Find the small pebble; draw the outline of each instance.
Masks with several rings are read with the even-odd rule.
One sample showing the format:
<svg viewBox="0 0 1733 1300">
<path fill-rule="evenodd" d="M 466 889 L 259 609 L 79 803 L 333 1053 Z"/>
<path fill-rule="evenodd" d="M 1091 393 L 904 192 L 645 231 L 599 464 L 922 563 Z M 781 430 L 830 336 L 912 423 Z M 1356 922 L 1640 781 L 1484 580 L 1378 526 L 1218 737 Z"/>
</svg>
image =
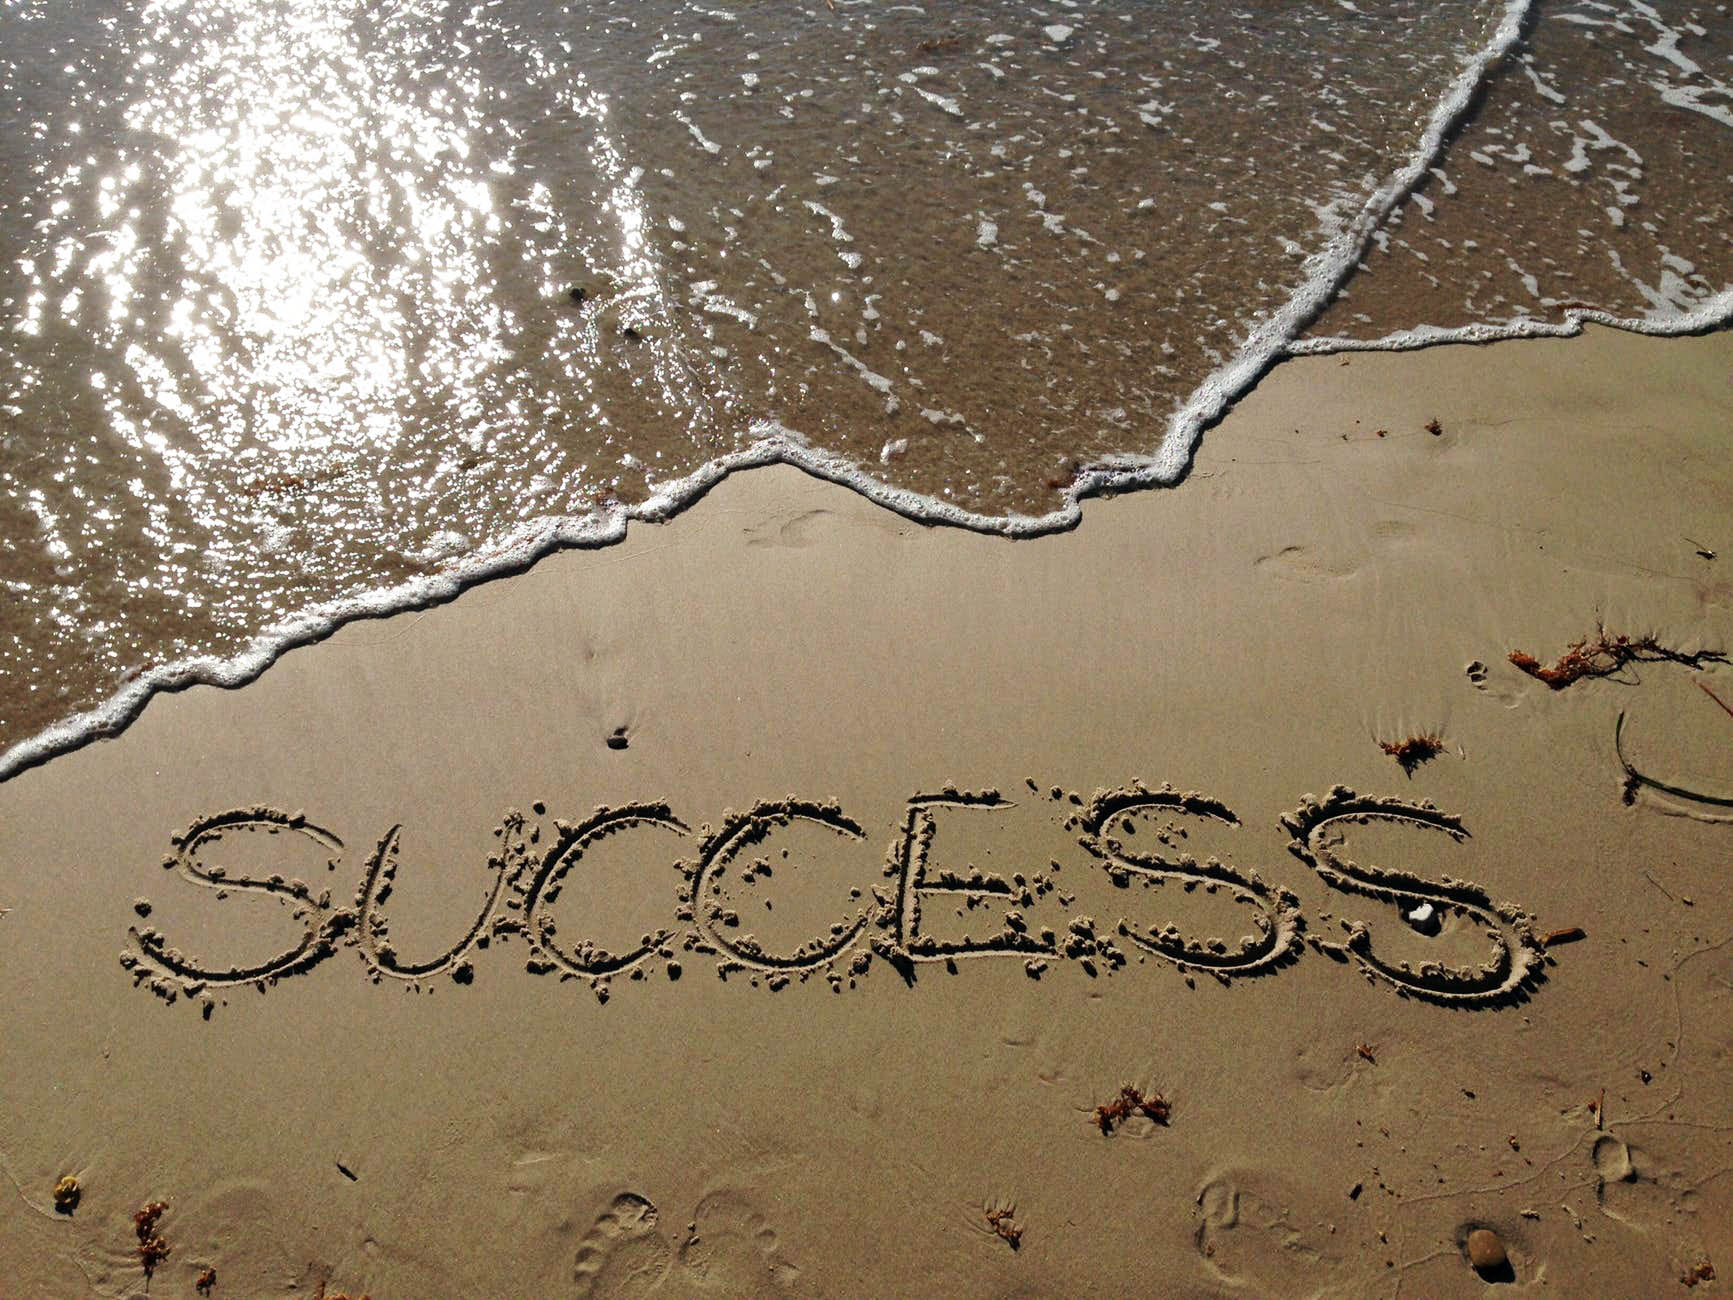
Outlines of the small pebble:
<svg viewBox="0 0 1733 1300">
<path fill-rule="evenodd" d="M 53 1197 L 56 1212 L 63 1215 L 71 1215 L 77 1208 L 82 1196 L 82 1188 L 77 1178 L 71 1175 L 65 1175 L 57 1182 L 53 1191 Z"/>
<path fill-rule="evenodd" d="M 1469 1261 L 1476 1271 L 1484 1275 L 1500 1269 L 1507 1263 L 1507 1252 L 1499 1236 L 1492 1230 L 1484 1227 L 1475 1229 L 1468 1234 L 1466 1245 Z"/>
<path fill-rule="evenodd" d="M 1441 926 L 1435 907 L 1429 903 L 1423 903 L 1406 912 L 1406 920 L 1411 927 L 1420 933 L 1430 935 L 1436 933 Z"/>
</svg>

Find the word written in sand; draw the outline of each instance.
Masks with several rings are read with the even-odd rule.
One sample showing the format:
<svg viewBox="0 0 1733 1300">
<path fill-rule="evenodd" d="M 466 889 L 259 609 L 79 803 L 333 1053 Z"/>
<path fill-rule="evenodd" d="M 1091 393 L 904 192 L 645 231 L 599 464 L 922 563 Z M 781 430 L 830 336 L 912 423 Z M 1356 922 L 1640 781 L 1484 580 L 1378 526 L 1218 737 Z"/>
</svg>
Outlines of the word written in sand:
<svg viewBox="0 0 1733 1300">
<path fill-rule="evenodd" d="M 694 831 L 663 802 L 601 807 L 583 821 L 541 823 L 512 810 L 497 828 L 483 905 L 456 943 L 423 960 L 408 960 L 392 945 L 386 905 L 400 873 L 402 825 L 391 827 L 371 849 L 352 902 L 340 904 L 302 879 L 221 865 L 275 835 L 277 848 L 335 872 L 344 852 L 340 838 L 300 814 L 253 806 L 205 816 L 174 837 L 163 866 L 197 887 L 286 906 L 301 932 L 296 943 L 266 960 L 229 964 L 188 955 L 152 926 L 134 925 L 121 961 L 136 980 L 169 1001 L 188 996 L 208 1014 L 223 991 L 307 973 L 344 949 L 354 951 L 374 983 L 389 978 L 419 988 L 438 976 L 469 984 L 480 952 L 511 940 L 526 945 L 528 971 L 587 982 L 604 1003 L 615 979 L 642 980 L 657 970 L 678 980 L 688 960 L 709 959 L 722 979 L 737 975 L 775 989 L 822 974 L 839 991 L 882 962 L 912 985 L 920 970 L 983 958 L 1021 959 L 1033 979 L 1063 959 L 1094 977 L 1152 959 L 1173 965 L 1194 988 L 1198 972 L 1224 982 L 1277 970 L 1311 947 L 1408 996 L 1458 1007 L 1484 1007 L 1522 998 L 1542 977 L 1548 957 L 1528 915 L 1472 883 L 1350 861 L 1341 850 L 1358 828 L 1382 823 L 1467 840 L 1462 821 L 1427 804 L 1360 795 L 1340 785 L 1280 818 L 1291 851 L 1332 890 L 1375 900 L 1408 920 L 1406 944 L 1434 942 L 1442 930 L 1486 954 L 1479 963 L 1396 959 L 1365 922 L 1341 920 L 1339 937 L 1309 934 L 1295 894 L 1213 856 L 1201 861 L 1181 848 L 1191 831 L 1240 827 L 1230 808 L 1204 795 L 1138 784 L 1071 799 L 1063 827 L 1088 855 L 1087 880 L 1067 879 L 1067 886 L 1096 888 L 1113 905 L 1170 886 L 1241 921 L 1238 939 L 1186 934 L 1170 920 L 1187 900 L 1170 895 L 1165 926 L 1121 916 L 1106 925 L 1070 910 L 1076 895 L 1058 884 L 1061 865 L 1007 875 L 949 862 L 934 845 L 1016 806 L 997 791 L 943 790 L 910 798 L 875 879 L 855 883 L 822 932 L 769 945 L 742 926 L 743 907 L 801 903 L 785 845 L 805 835 L 859 844 L 867 833 L 833 801 L 769 800 Z M 653 843 L 658 835 L 683 848 L 667 894 L 667 923 L 618 948 L 568 936 L 554 906 L 611 839 Z M 986 920 L 987 934 L 951 933 L 947 913 Z M 1056 904 L 1052 926 L 1031 918 Z"/>
</svg>

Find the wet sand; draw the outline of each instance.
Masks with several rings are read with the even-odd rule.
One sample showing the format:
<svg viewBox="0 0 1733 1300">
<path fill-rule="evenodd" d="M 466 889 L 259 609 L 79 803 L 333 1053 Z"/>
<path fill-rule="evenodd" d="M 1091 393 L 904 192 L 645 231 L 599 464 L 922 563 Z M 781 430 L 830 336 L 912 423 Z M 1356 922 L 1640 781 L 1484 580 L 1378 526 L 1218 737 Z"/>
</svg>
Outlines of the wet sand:
<svg viewBox="0 0 1733 1300">
<path fill-rule="evenodd" d="M 1211 434 L 1180 488 L 1088 503 L 1076 531 L 1022 543 L 917 525 L 786 467 L 735 475 L 687 513 L 605 550 L 565 552 L 439 608 L 348 626 L 235 692 L 203 687 L 155 700 L 128 731 L 0 783 L 0 1155 L 9 1183 L 0 1222 L 3 1295 L 145 1294 L 134 1212 L 164 1200 L 153 1294 L 259 1296 L 998 1295 L 1482 1295 L 1463 1243 L 1480 1226 L 1501 1236 L 1512 1288 L 1582 1296 L 1677 1293 L 1733 1266 L 1733 901 L 1725 887 L 1733 754 L 1733 666 L 1646 661 L 1554 691 L 1507 660 L 1517 650 L 1548 663 L 1601 625 L 1685 654 L 1730 648 L 1732 333 L 1663 342 L 1593 330 L 1582 338 L 1287 362 Z M 1168 1102 L 1167 1120 L 1096 1113 L 1127 1085 Z M 1440 751 L 1406 773 L 1382 745 L 1430 735 Z M 63 1175 L 82 1191 L 70 1215 L 53 1207 Z"/>
</svg>

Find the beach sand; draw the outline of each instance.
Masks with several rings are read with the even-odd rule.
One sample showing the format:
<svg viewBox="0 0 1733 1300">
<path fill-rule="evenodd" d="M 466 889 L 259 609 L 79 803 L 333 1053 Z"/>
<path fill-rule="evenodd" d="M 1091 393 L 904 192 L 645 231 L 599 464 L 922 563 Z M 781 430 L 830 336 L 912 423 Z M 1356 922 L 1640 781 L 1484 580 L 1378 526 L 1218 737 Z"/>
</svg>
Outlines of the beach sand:
<svg viewBox="0 0 1733 1300">
<path fill-rule="evenodd" d="M 0 1294 L 143 1296 L 135 1211 L 163 1200 L 152 1296 L 189 1296 L 208 1267 L 215 1297 L 894 1296 L 1480 1296 L 1487 1288 L 1463 1253 L 1469 1230 L 1490 1226 L 1508 1249 L 1506 1290 L 1588 1297 L 1713 1293 L 1733 1270 L 1733 809 L 1630 783 L 1619 755 L 1656 783 L 1733 798 L 1733 716 L 1733 666 L 1646 661 L 1554 691 L 1507 660 L 1517 650 L 1548 663 L 1600 626 L 1689 653 L 1733 643 L 1733 333 L 1664 341 L 1591 330 L 1585 337 L 1286 362 L 1209 435 L 1181 487 L 1089 503 L 1076 531 L 1023 543 L 918 525 L 787 468 L 735 475 L 686 513 L 604 550 L 565 552 L 441 607 L 348 626 L 235 691 L 201 687 L 155 700 L 129 730 L 0 783 Z M 1098 1117 L 1126 1084 L 1169 1103 L 1167 1119 Z M 1442 750 L 1407 773 L 1380 745 L 1432 734 Z M 82 1191 L 70 1215 L 52 1204 L 63 1175 Z M 1430 898 L 1441 933 L 1403 920 Z"/>
</svg>

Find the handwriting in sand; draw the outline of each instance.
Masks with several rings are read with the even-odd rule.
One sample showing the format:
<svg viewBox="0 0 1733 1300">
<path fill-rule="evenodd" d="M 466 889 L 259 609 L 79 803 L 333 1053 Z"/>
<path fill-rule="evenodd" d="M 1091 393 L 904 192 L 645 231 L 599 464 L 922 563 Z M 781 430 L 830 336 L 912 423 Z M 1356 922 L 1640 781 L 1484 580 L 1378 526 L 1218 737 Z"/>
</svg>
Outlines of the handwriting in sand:
<svg viewBox="0 0 1733 1300">
<path fill-rule="evenodd" d="M 1413 998 L 1462 1007 L 1491 1006 L 1522 998 L 1542 979 L 1547 957 L 1529 916 L 1472 883 L 1353 862 L 1342 851 L 1356 828 L 1384 822 L 1466 840 L 1462 821 L 1427 804 L 1358 794 L 1340 785 L 1280 818 L 1290 851 L 1333 890 L 1390 905 L 1412 930 L 1482 932 L 1484 960 L 1475 965 L 1387 958 L 1367 924 L 1343 922 L 1340 938 L 1309 932 L 1295 895 L 1248 870 L 1183 852 L 1188 827 L 1240 828 L 1235 812 L 1205 795 L 1138 783 L 1072 801 L 1063 824 L 1119 898 L 1171 886 L 1225 897 L 1250 930 L 1233 941 L 1118 916 L 1107 923 L 1071 910 L 1075 894 L 1061 886 L 1059 861 L 1005 875 L 946 858 L 940 832 L 1016 807 L 999 792 L 946 789 L 909 798 L 876 878 L 849 890 L 844 910 L 805 940 L 768 947 L 741 924 L 741 896 L 749 890 L 768 910 L 767 881 L 793 891 L 792 873 L 772 866 L 775 839 L 797 823 L 858 844 L 868 833 L 834 801 L 766 800 L 696 831 L 664 802 L 604 806 L 575 824 L 509 811 L 497 826 L 483 903 L 455 942 L 421 961 L 404 958 L 392 944 L 386 905 L 402 869 L 402 825 L 389 828 L 368 852 L 353 899 L 340 903 L 302 879 L 220 865 L 257 835 L 299 837 L 294 851 L 330 872 L 343 863 L 344 841 L 304 815 L 259 806 L 204 816 L 173 837 L 163 867 L 218 896 L 272 901 L 288 909 L 301 931 L 295 943 L 265 960 L 231 963 L 189 955 L 151 925 L 135 925 L 121 960 L 137 982 L 171 1001 L 184 995 L 210 1010 L 224 989 L 274 983 L 312 970 L 347 948 L 356 952 L 369 977 L 417 985 L 440 976 L 468 984 L 483 953 L 512 941 L 524 945 L 528 971 L 586 981 L 604 1002 L 618 979 L 680 978 L 687 962 L 706 959 L 723 979 L 736 975 L 774 989 L 818 976 L 840 991 L 881 963 L 912 984 L 921 970 L 971 959 L 1020 959 L 1034 979 L 1059 962 L 1074 963 L 1096 977 L 1151 959 L 1223 982 L 1279 970 L 1310 946 Z M 560 892 L 599 843 L 616 836 L 663 836 L 677 848 L 665 922 L 618 951 L 565 933 L 554 916 Z M 944 910 L 984 918 L 985 934 L 944 934 L 928 920 Z M 1060 913 L 1049 926 L 1031 916 L 1056 905 Z"/>
</svg>

